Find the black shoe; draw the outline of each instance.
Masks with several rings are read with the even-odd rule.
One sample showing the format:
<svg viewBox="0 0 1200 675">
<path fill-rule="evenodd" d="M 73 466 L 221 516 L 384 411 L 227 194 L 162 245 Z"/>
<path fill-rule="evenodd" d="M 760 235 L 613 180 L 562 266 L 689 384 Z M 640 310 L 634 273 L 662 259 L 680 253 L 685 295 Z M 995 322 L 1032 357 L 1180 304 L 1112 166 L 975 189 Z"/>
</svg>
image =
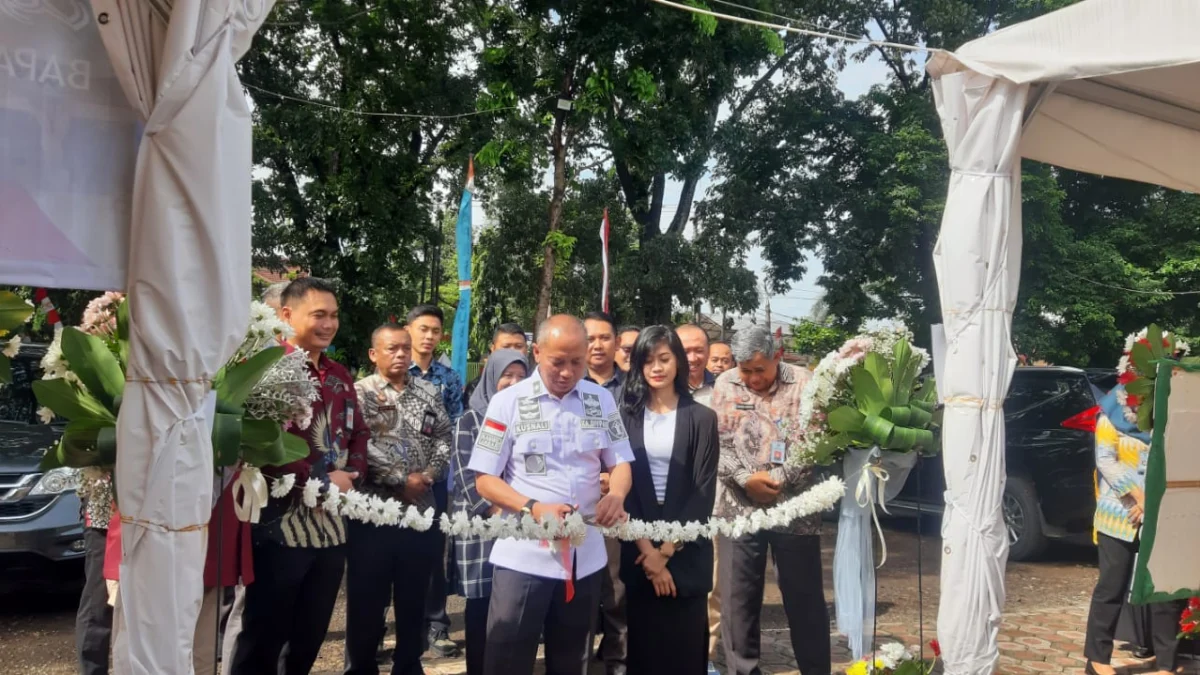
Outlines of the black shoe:
<svg viewBox="0 0 1200 675">
<path fill-rule="evenodd" d="M 1085 675 L 1099 675 L 1089 660 L 1085 665 Z"/>
<path fill-rule="evenodd" d="M 447 633 L 439 631 L 431 631 L 429 635 L 429 649 L 437 658 L 452 658 L 458 656 L 459 649 L 456 643 L 450 640 Z"/>
<path fill-rule="evenodd" d="M 1144 660 L 1150 659 L 1154 656 L 1154 652 L 1152 648 L 1143 646 L 1136 646 L 1131 651 L 1132 656 L 1137 659 Z"/>
</svg>

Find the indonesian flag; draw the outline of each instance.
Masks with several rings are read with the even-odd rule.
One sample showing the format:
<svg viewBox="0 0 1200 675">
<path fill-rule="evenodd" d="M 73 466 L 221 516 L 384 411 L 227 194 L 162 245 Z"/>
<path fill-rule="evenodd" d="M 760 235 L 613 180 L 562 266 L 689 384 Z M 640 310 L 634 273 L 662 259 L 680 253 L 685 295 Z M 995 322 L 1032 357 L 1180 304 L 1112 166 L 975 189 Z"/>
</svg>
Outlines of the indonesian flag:
<svg viewBox="0 0 1200 675">
<path fill-rule="evenodd" d="M 602 245 L 602 309 L 605 313 L 609 313 L 609 262 L 608 258 L 609 250 L 609 240 L 610 228 L 607 209 L 605 207 L 600 230 L 600 238 Z"/>
</svg>

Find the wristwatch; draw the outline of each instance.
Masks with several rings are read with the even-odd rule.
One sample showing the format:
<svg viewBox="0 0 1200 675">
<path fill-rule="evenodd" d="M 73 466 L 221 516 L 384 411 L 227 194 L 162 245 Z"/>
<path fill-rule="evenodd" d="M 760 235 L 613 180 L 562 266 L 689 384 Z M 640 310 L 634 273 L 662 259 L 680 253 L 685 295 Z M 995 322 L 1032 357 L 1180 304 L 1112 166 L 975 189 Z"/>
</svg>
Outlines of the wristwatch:
<svg viewBox="0 0 1200 675">
<path fill-rule="evenodd" d="M 534 506 L 538 503 L 537 500 L 529 499 L 521 509 L 521 512 L 525 514 L 533 515 L 533 510 Z"/>
</svg>

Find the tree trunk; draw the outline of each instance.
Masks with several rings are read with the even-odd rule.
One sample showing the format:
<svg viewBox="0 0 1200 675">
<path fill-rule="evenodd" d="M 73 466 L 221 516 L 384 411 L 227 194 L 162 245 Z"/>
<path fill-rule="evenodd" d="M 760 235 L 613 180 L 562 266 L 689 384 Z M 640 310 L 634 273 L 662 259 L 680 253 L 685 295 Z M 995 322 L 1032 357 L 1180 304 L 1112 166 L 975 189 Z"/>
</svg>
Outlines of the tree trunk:
<svg viewBox="0 0 1200 675">
<path fill-rule="evenodd" d="M 548 234 L 544 249 L 544 259 L 534 320 L 535 326 L 550 315 L 552 289 L 556 264 L 556 251 L 549 237 L 560 230 L 567 179 L 566 166 L 570 136 L 566 120 L 569 111 L 557 109 L 555 115 L 555 121 L 551 137 L 554 182 L 551 201 L 549 207 Z M 573 68 L 568 68 L 562 80 L 560 98 L 570 100 L 571 95 Z"/>
</svg>

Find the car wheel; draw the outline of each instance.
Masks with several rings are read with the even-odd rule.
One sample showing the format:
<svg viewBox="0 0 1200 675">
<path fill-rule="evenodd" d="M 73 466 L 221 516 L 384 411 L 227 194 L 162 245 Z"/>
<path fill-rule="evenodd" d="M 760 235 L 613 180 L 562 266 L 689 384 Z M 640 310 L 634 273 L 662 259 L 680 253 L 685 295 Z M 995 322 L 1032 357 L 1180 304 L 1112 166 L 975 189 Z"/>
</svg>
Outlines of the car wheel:
<svg viewBox="0 0 1200 675">
<path fill-rule="evenodd" d="M 1043 531 L 1041 510 L 1033 483 L 1028 478 L 1021 476 L 1008 476 L 1002 499 L 1002 510 L 1009 543 L 1009 559 L 1015 561 L 1025 561 L 1035 558 L 1046 549 L 1047 539 Z"/>
</svg>

